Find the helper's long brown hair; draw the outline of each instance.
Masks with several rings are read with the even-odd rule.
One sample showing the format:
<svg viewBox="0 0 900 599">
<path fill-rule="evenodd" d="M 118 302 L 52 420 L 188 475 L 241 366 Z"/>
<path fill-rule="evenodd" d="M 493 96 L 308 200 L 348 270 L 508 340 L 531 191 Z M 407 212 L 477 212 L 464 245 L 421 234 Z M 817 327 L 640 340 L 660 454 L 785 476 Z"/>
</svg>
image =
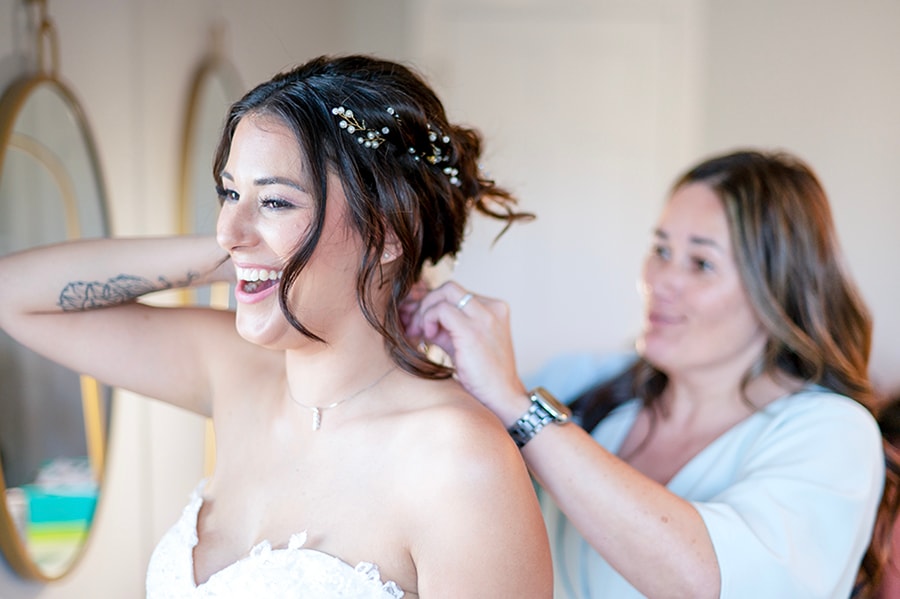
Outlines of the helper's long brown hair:
<svg viewBox="0 0 900 599">
<path fill-rule="evenodd" d="M 679 177 L 672 190 L 693 183 L 707 184 L 718 196 L 724 206 L 738 270 L 754 310 L 769 338 L 758 365 L 744 375 L 744 384 L 763 373 L 784 374 L 847 395 L 872 410 L 876 403 L 868 373 L 872 326 L 871 317 L 854 284 L 845 271 L 826 193 L 813 172 L 806 164 L 790 154 L 740 151 L 707 159 Z M 666 386 L 667 376 L 642 359 L 633 368 L 634 391 L 648 406 L 656 403 Z M 601 407 L 591 408 L 588 400 L 582 403 L 586 425 L 596 425 L 604 411 Z"/>
<path fill-rule="evenodd" d="M 872 599 L 880 596 L 879 592 L 888 568 L 898 568 L 900 556 L 892 555 L 893 536 L 900 510 L 900 427 L 900 395 L 885 404 L 878 414 L 878 420 L 884 441 L 886 475 L 884 492 L 878 508 L 872 539 L 861 565 L 852 597 L 856 599 Z"/>
<path fill-rule="evenodd" d="M 877 402 L 868 374 L 872 329 L 871 317 L 853 281 L 845 271 L 827 196 L 815 173 L 801 160 L 787 153 L 746 150 L 713 157 L 692 168 L 675 182 L 673 189 L 692 183 L 708 184 L 724 205 L 738 270 L 753 307 L 769 338 L 759 362 L 743 378 L 743 386 L 763 373 L 788 375 L 851 397 L 875 414 Z M 640 359 L 621 376 L 587 392 L 573 404 L 586 430 L 592 430 L 615 406 L 636 396 L 647 406 L 655 405 L 667 385 L 667 375 Z M 900 502 L 899 452 L 893 445 L 885 443 L 887 478 L 873 538 L 862 562 L 855 597 L 871 597 L 880 584 L 889 555 L 890 537 Z"/>
</svg>

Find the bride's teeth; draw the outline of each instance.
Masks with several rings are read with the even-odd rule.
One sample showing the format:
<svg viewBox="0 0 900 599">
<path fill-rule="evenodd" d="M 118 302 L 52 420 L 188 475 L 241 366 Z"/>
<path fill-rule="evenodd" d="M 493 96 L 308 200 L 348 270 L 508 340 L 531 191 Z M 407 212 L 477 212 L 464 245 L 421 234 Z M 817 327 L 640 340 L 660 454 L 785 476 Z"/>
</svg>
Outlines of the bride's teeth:
<svg viewBox="0 0 900 599">
<path fill-rule="evenodd" d="M 280 279 L 282 275 L 283 271 L 278 271 L 263 269 L 238 268 L 237 273 L 239 279 L 244 281 L 251 282 L 263 281 Z"/>
</svg>

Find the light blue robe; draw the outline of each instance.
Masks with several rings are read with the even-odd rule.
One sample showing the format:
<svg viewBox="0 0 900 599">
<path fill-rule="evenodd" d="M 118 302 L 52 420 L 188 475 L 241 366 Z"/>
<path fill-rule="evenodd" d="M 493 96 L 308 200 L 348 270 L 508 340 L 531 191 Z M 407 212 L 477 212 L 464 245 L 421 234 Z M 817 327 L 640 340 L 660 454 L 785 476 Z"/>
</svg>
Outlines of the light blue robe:
<svg viewBox="0 0 900 599">
<path fill-rule="evenodd" d="M 846 599 L 850 594 L 862 556 L 868 543 L 884 481 L 884 465 L 880 434 L 873 416 L 855 401 L 817 387 L 781 398 L 727 431 L 686 464 L 667 485 L 671 491 L 693 503 L 706 523 L 719 563 L 722 580 L 721 598 L 823 598 Z M 540 494 L 554 558 L 557 599 L 635 598 L 643 597 L 589 546 L 545 493 Z M 627 364 L 629 357 L 570 356 L 556 360 L 527 382 L 545 386 L 568 403 L 598 380 L 613 376 Z M 615 454 L 632 426 L 640 406 L 635 399 L 612 412 L 593 432 L 594 439 Z"/>
</svg>

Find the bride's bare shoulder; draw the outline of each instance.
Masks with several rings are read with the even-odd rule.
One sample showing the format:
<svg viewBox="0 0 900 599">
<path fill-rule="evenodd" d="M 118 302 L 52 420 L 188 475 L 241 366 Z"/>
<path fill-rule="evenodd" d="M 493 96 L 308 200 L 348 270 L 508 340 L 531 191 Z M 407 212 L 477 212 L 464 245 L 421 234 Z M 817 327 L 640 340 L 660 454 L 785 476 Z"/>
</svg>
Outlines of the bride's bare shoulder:
<svg viewBox="0 0 900 599">
<path fill-rule="evenodd" d="M 432 380 L 416 379 L 406 382 L 399 390 L 399 399 L 402 403 L 404 415 L 423 424 L 440 425 L 440 429 L 454 431 L 473 428 L 477 431 L 491 436 L 505 432 L 496 417 L 474 397 L 467 392 L 456 380 L 450 379 L 436 381 Z"/>
<path fill-rule="evenodd" d="M 520 454 L 505 428 L 497 417 L 453 380 L 441 381 L 423 381 L 409 386 L 403 394 L 402 417 L 397 420 L 395 439 L 399 445 L 416 448 L 409 460 L 427 470 L 441 470 L 449 476 L 469 474 L 482 470 L 503 470 L 513 466 L 517 469 L 521 462 Z M 483 459 L 489 455 L 491 460 Z"/>
</svg>

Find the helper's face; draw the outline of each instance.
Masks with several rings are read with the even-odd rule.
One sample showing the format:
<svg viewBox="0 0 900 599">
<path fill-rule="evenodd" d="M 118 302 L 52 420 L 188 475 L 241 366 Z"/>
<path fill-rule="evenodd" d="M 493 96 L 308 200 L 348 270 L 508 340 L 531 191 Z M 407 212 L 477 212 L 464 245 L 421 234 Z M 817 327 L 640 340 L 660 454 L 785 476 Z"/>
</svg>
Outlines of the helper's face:
<svg viewBox="0 0 900 599">
<path fill-rule="evenodd" d="M 237 125 L 226 164 L 221 177 L 221 186 L 224 191 L 217 227 L 217 242 L 229 253 L 237 271 L 237 329 L 249 341 L 273 348 L 286 348 L 309 342 L 287 322 L 279 306 L 277 293 L 283 268 L 313 225 L 316 210 L 310 181 L 299 145 L 292 130 L 276 117 L 261 115 L 247 115 Z M 331 173 L 328 178 L 328 194 L 324 229 L 312 258 L 293 286 L 290 296 L 291 309 L 300 321 L 315 333 L 326 338 L 347 311 L 357 307 L 355 281 L 360 243 L 345 222 L 346 202 L 339 179 Z"/>
<path fill-rule="evenodd" d="M 677 189 L 667 203 L 658 222 L 651 250 L 644 263 L 641 288 L 645 306 L 644 327 L 637 344 L 639 352 L 654 366 L 672 376 L 692 370 L 734 365 L 742 372 L 759 356 L 765 345 L 766 335 L 750 304 L 736 265 L 724 207 L 715 192 L 706 184 L 692 183 Z"/>
</svg>

